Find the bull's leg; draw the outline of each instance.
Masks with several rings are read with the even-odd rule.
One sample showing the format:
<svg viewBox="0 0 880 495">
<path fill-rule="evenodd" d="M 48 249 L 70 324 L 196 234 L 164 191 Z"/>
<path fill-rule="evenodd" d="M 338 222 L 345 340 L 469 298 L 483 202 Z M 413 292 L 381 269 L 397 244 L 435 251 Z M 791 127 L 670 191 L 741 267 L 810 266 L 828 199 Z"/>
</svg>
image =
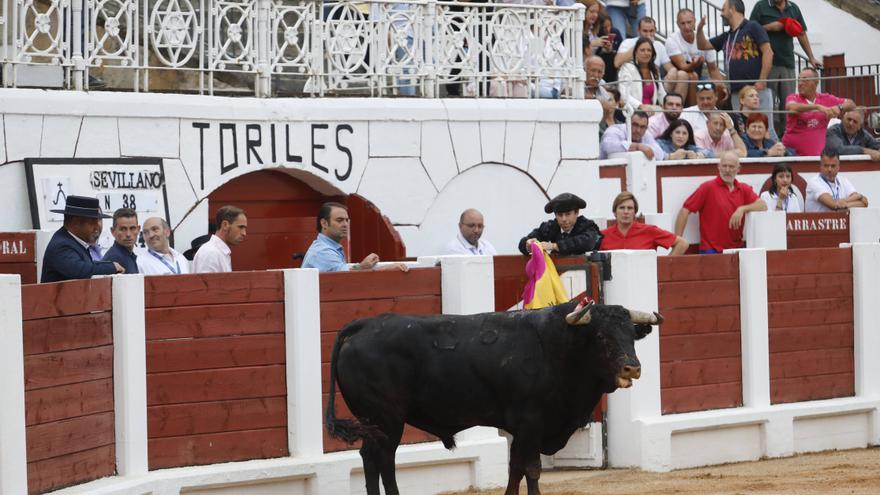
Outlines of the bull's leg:
<svg viewBox="0 0 880 495">
<path fill-rule="evenodd" d="M 380 469 L 379 471 L 381 451 L 375 439 L 365 437 L 362 442 L 362 445 L 359 452 L 362 458 L 365 480 L 365 484 L 367 495 L 380 495 L 379 483 Z"/>
<path fill-rule="evenodd" d="M 537 451 L 525 462 L 525 474 L 527 485 L 528 495 L 540 495 L 539 485 L 538 483 L 542 469 L 540 457 L 539 453 Z"/>
<path fill-rule="evenodd" d="M 541 466 L 537 443 L 528 436 L 524 434 L 515 435 L 511 446 L 509 466 L 509 478 L 505 495 L 519 495 L 519 485 L 523 477 L 527 476 L 528 495 L 540 495 L 537 491 L 537 480 L 540 475 Z M 537 461 L 537 471 L 535 471 L 535 461 Z"/>
<path fill-rule="evenodd" d="M 388 437 L 379 442 L 380 456 L 380 462 L 379 467 L 383 484 L 385 491 L 385 495 L 400 495 L 396 481 L 395 453 L 401 439 L 403 430 L 403 423 L 394 427 L 383 428 Z"/>
</svg>

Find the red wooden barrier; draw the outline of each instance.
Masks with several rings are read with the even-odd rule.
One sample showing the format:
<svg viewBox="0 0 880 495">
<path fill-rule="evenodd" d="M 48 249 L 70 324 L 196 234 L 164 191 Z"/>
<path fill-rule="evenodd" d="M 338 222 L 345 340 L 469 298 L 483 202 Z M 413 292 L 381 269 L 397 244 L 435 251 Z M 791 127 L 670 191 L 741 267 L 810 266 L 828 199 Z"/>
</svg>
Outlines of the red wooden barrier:
<svg viewBox="0 0 880 495">
<path fill-rule="evenodd" d="M 20 274 L 22 284 L 33 284 L 38 282 L 36 265 L 35 232 L 18 232 L 14 233 L 0 233 L 0 274 Z"/>
<path fill-rule="evenodd" d="M 321 273 L 320 278 L 321 331 L 322 355 L 322 398 L 325 408 L 328 398 L 330 358 L 337 333 L 340 329 L 353 320 L 391 312 L 405 314 L 438 314 L 442 313 L 440 268 L 420 268 L 404 273 L 396 271 Z M 431 436 L 420 430 L 407 426 L 404 432 L 402 443 L 415 443 L 436 440 Z M 324 452 L 347 450 L 354 448 L 341 441 L 330 438 L 324 430 Z M 336 393 L 336 411 L 338 417 L 351 417 L 350 413 L 341 395 Z"/>
<path fill-rule="evenodd" d="M 742 406 L 742 387 L 739 292 L 739 264 L 737 255 L 658 257 L 659 307 L 666 320 L 660 328 L 661 390 L 662 413 L 667 414 Z"/>
<path fill-rule="evenodd" d="M 113 385 L 113 352 L 110 279 L 97 279 L 22 286 L 23 337 L 28 481 L 28 493 L 42 493 L 116 474 Z"/>
<path fill-rule="evenodd" d="M 854 395 L 853 312 L 853 295 L 852 254 L 851 249 L 829 248 L 786 251 L 770 251 L 767 255 L 769 318 L 770 385 L 771 403 L 775 404 L 850 396 Z"/>
<path fill-rule="evenodd" d="M 787 249 L 817 248 L 821 247 L 836 248 L 842 243 L 849 243 L 849 211 L 833 211 L 835 212 L 796 213 L 786 214 Z"/>
<path fill-rule="evenodd" d="M 229 274 L 204 274 L 146 277 L 145 283 L 149 468 L 153 469 L 284 456 L 288 454 L 287 443 L 283 277 L 282 272 L 234 272 Z"/>
<path fill-rule="evenodd" d="M 528 257 L 521 255 L 499 255 L 493 257 L 495 296 L 495 311 L 505 311 L 518 304 L 522 298 L 522 293 L 527 281 L 525 266 L 528 261 Z M 566 266 L 577 265 L 583 265 L 587 262 L 585 256 L 551 256 L 560 273 L 564 271 Z M 598 295 L 593 295 L 594 299 L 598 299 Z"/>
</svg>

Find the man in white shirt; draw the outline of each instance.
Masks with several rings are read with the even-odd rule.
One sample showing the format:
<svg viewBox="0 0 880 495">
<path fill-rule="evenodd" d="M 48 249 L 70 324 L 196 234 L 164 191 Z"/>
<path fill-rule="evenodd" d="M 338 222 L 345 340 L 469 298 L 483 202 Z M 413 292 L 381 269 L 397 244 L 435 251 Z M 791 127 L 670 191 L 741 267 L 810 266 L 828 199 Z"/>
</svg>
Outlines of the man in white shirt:
<svg viewBox="0 0 880 495">
<path fill-rule="evenodd" d="M 638 33 L 639 37 L 627 38 L 620 45 L 614 59 L 614 65 L 618 69 L 626 63 L 633 61 L 633 51 L 640 36 L 652 40 L 655 51 L 655 63 L 661 73 L 667 91 L 685 93 L 687 92 L 688 74 L 680 71 L 671 63 L 664 44 L 655 39 L 656 31 L 656 24 L 654 19 L 646 16 L 640 19 Z"/>
<path fill-rule="evenodd" d="M 477 209 L 467 209 L 461 214 L 459 224 L 459 232 L 455 239 L 451 240 L 446 247 L 446 254 L 485 255 L 496 255 L 496 250 L 489 241 L 481 238 L 484 228 L 484 221 L 483 216 Z"/>
<path fill-rule="evenodd" d="M 857 192 L 851 182 L 839 174 L 840 165 L 839 150 L 832 146 L 826 146 L 823 150 L 820 157 L 820 173 L 807 182 L 805 212 L 819 212 L 839 210 L 868 206 L 868 199 L 863 195 Z"/>
<path fill-rule="evenodd" d="M 137 257 L 138 272 L 147 275 L 190 274 L 189 262 L 185 257 L 170 246 L 169 240 L 171 233 L 170 227 L 164 219 L 157 217 L 150 217 L 143 224 L 142 233 L 147 245 L 147 252 Z"/>
<path fill-rule="evenodd" d="M 679 30 L 673 33 L 667 38 L 665 46 L 667 55 L 672 65 L 681 72 L 687 75 L 686 81 L 697 81 L 702 73 L 703 66 L 707 67 L 710 79 L 722 81 L 723 77 L 717 67 L 715 53 L 710 50 L 701 50 L 697 47 L 695 27 L 696 23 L 694 12 L 686 7 L 677 12 L 676 22 Z M 696 89 L 692 83 L 687 90 L 675 90 L 684 95 L 687 103 L 692 104 L 696 102 Z M 678 79 L 685 80 L 681 75 Z"/>
<path fill-rule="evenodd" d="M 234 206 L 223 206 L 218 211 L 216 215 L 217 232 L 211 236 L 210 240 L 200 247 L 193 260 L 193 273 L 232 272 L 231 255 L 231 247 L 237 245 L 246 238 L 247 218 L 243 210 Z"/>
<path fill-rule="evenodd" d="M 689 122 L 695 133 L 700 130 L 707 128 L 709 112 L 716 109 L 717 97 L 715 90 L 715 85 L 711 82 L 702 81 L 696 84 L 697 90 L 697 105 L 691 106 L 684 109 L 681 114 L 681 118 Z"/>
</svg>

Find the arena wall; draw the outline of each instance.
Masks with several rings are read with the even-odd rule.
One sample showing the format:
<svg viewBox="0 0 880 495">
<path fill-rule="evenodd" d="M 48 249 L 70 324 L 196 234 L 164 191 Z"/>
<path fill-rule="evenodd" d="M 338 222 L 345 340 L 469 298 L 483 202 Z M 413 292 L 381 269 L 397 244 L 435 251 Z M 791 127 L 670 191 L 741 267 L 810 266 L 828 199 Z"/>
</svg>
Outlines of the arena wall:
<svg viewBox="0 0 880 495">
<path fill-rule="evenodd" d="M 654 471 L 780 456 L 822 450 L 865 447 L 880 444 L 880 365 L 871 357 L 880 344 L 880 318 L 872 308 L 880 307 L 880 290 L 870 281 L 880 268 L 880 243 L 858 243 L 831 250 L 773 251 L 757 248 L 730 251 L 724 255 L 738 257 L 738 314 L 723 316 L 720 310 L 709 322 L 672 313 L 669 320 L 635 346 L 643 367 L 642 378 L 630 389 L 618 391 L 609 396 L 609 460 L 612 466 L 634 466 Z M 706 404 L 704 395 L 717 398 L 714 393 L 693 387 L 690 412 L 670 411 L 664 398 L 663 364 L 675 359 L 664 345 L 667 329 L 673 328 L 678 334 L 683 322 L 705 329 L 717 323 L 729 325 L 738 318 L 741 337 L 738 344 L 730 343 L 727 350 L 740 354 L 742 404 Z M 671 260 L 657 260 L 654 251 L 615 251 L 612 255 L 613 279 L 606 284 L 606 302 L 651 309 L 664 306 L 656 291 L 658 275 Z M 721 364 L 703 368 L 697 376 L 714 379 L 726 369 Z M 786 330 L 800 328 L 796 335 Z"/>
<path fill-rule="evenodd" d="M 363 316 L 382 311 L 386 303 L 406 308 L 416 287 L 424 287 L 429 304 L 422 312 L 463 314 L 494 309 L 492 261 L 489 257 L 453 257 L 440 260 L 440 266 L 413 264 L 409 274 L 389 272 L 334 274 L 335 280 L 321 282 L 316 270 L 237 272 L 230 277 L 205 274 L 171 277 L 117 276 L 92 280 L 21 286 L 19 275 L 0 275 L 3 302 L 3 359 L 10 368 L 4 375 L 4 406 L 0 421 L 3 475 L 0 479 L 0 494 L 44 493 L 67 486 L 56 493 L 109 494 L 247 493 L 358 494 L 365 492 L 360 455 L 345 444 L 326 443 L 323 435 L 322 330 L 354 314 Z M 450 452 L 421 432 L 413 432 L 397 454 L 399 483 L 407 493 L 427 494 L 439 491 L 500 486 L 506 481 L 507 443 L 494 428 L 474 428 L 457 435 L 458 448 Z M 107 382 L 100 397 L 84 393 L 68 400 L 36 401 L 34 389 L 41 394 Z M 95 358 L 57 359 L 43 351 L 68 354 L 99 353 Z M 75 337 L 102 335 L 98 342 L 73 343 L 75 351 L 63 346 Z M 43 426 L 75 429 L 47 436 L 36 433 Z M 53 349 L 35 348 L 54 329 Z M 105 452 L 99 462 L 82 460 L 94 450 Z M 81 304 L 85 298 L 102 302 L 95 314 L 93 304 Z M 65 364 L 75 369 L 61 374 L 55 368 Z M 60 311 L 61 323 L 47 320 Z M 101 427 L 82 423 L 99 418 Z M 44 376 L 65 377 L 58 384 Z"/>
</svg>

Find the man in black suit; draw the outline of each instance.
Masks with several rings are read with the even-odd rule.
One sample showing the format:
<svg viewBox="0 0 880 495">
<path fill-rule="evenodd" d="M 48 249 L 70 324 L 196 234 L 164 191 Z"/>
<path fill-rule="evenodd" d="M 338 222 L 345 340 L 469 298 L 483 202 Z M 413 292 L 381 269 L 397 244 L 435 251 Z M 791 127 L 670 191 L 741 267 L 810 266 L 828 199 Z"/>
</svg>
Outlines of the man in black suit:
<svg viewBox="0 0 880 495">
<path fill-rule="evenodd" d="M 102 218 L 112 218 L 102 213 L 97 199 L 79 196 L 67 196 L 64 210 L 51 210 L 52 212 L 64 214 L 64 224 L 53 236 L 48 245 L 44 254 L 41 278 L 41 282 L 55 282 L 74 279 L 88 279 L 95 275 L 110 275 L 124 272 L 123 267 L 115 262 L 93 261 L 88 250 L 89 245 L 95 243 L 100 235 L 103 227 Z"/>
</svg>

